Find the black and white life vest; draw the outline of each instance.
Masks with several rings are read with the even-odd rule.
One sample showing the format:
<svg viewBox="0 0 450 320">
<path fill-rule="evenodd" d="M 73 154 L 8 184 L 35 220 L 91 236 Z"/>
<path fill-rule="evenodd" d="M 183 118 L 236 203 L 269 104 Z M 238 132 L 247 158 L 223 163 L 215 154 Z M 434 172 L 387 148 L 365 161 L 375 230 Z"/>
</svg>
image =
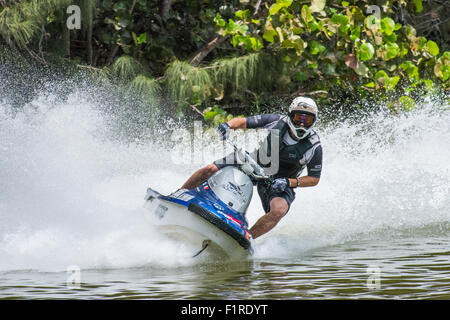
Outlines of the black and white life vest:
<svg viewBox="0 0 450 320">
<path fill-rule="evenodd" d="M 266 139 L 265 144 L 261 145 L 262 150 L 258 150 L 258 163 L 263 167 L 268 167 L 267 161 L 261 161 L 260 156 L 260 152 L 266 152 L 267 158 L 272 162 L 268 165 L 273 165 L 273 161 L 278 161 L 278 172 L 272 173 L 275 178 L 281 177 L 296 178 L 306 166 L 313 156 L 315 148 L 320 145 L 320 140 L 316 132 L 312 130 L 312 131 L 308 136 L 294 144 L 290 145 L 283 142 L 283 138 L 290 128 L 288 126 L 282 117 L 270 131 Z M 271 143 L 272 139 L 278 139 L 279 151 L 279 155 L 278 159 L 272 159 L 271 150 Z"/>
</svg>

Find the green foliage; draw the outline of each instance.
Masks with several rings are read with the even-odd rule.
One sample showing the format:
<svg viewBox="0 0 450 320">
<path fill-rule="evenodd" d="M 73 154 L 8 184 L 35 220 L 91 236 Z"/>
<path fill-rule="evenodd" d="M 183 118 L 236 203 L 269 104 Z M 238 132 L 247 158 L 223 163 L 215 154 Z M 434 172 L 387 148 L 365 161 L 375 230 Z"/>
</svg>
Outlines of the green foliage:
<svg viewBox="0 0 450 320">
<path fill-rule="evenodd" d="M 446 51 L 440 58 L 436 60 L 436 62 L 434 66 L 434 74 L 443 81 L 447 81 L 449 79 L 450 75 L 450 51 Z"/>
<path fill-rule="evenodd" d="M 221 88 L 225 92 L 220 92 L 221 97 L 225 94 L 230 95 L 235 98 L 242 100 L 247 91 L 252 90 L 259 92 L 269 89 L 275 83 L 282 72 L 279 59 L 276 57 L 260 53 L 253 53 L 245 56 L 218 60 L 212 64 L 212 68 L 213 78 L 215 83 L 214 87 Z"/>
<path fill-rule="evenodd" d="M 0 33 L 4 40 L 11 45 L 15 44 L 19 48 L 24 48 L 30 41 L 36 37 L 42 25 L 48 23 L 47 18 L 59 10 L 65 9 L 71 2 L 70 0 L 47 0 L 43 1 L 27 0 L 26 1 L 16 2 L 12 6 L 3 8 L 0 12 Z"/>
<path fill-rule="evenodd" d="M 210 97 L 213 85 L 210 75 L 206 70 L 200 67 L 195 67 L 186 62 L 176 60 L 170 64 L 165 74 L 165 79 L 168 97 L 173 101 L 175 101 L 180 107 L 184 107 L 189 104 L 201 104 L 202 102 Z"/>
<path fill-rule="evenodd" d="M 415 107 L 415 101 L 411 97 L 405 96 L 403 96 L 399 98 L 399 104 L 403 111 L 410 111 L 414 109 Z"/>
<path fill-rule="evenodd" d="M 375 77 L 376 81 L 381 85 L 376 88 L 384 87 L 382 88 L 384 88 L 389 91 L 394 89 L 400 79 L 398 76 L 390 77 L 388 75 L 384 70 L 379 70 L 375 75 Z"/>
<path fill-rule="evenodd" d="M 411 61 L 405 61 L 404 63 L 400 64 L 400 68 L 405 71 L 409 79 L 417 81 L 419 80 L 419 76 L 418 67 Z"/>
<path fill-rule="evenodd" d="M 228 113 L 217 105 L 214 105 L 214 106 L 206 108 L 204 112 L 204 119 L 209 125 L 214 127 L 218 125 L 223 122 L 231 120 L 234 116 L 233 115 Z"/>
<path fill-rule="evenodd" d="M 224 28 L 221 33 L 224 36 L 228 35 L 232 35 L 232 41 L 233 47 L 242 46 L 248 51 L 257 51 L 262 48 L 262 44 L 260 40 L 256 37 L 251 36 L 247 34 L 248 27 L 245 23 L 245 18 L 249 15 L 242 12 L 238 12 L 237 15 L 239 20 L 237 21 L 230 19 L 227 24 L 219 15 L 215 19 L 217 26 Z"/>
<path fill-rule="evenodd" d="M 359 56 L 362 62 L 363 61 L 371 60 L 374 55 L 375 51 L 371 43 L 363 43 L 359 48 Z"/>
<path fill-rule="evenodd" d="M 389 36 L 390 34 L 391 36 L 395 29 L 395 23 L 392 18 L 388 17 L 384 17 L 386 18 L 381 19 L 380 24 L 380 28 L 382 33 L 384 33 Z"/>
<path fill-rule="evenodd" d="M 392 2 L 387 2 L 382 8 L 382 15 L 379 19 L 374 15 L 365 15 L 366 8 L 364 2 L 342 2 L 339 9 L 332 5 L 328 6 L 325 0 L 311 1 L 309 5 L 300 0 L 288 1 L 278 0 L 269 7 L 266 17 L 259 17 L 259 25 L 247 20 L 239 20 L 239 27 L 228 28 L 235 23 L 231 18 L 225 25 L 220 26 L 227 34 L 259 38 L 264 47 L 258 50 L 274 51 L 284 56 L 291 68 L 297 70 L 293 75 L 293 80 L 302 81 L 309 79 L 316 79 L 321 82 L 325 79 L 329 79 L 329 85 L 333 82 L 348 85 L 357 82 L 360 89 L 374 89 L 378 91 L 391 91 L 396 88 L 399 81 L 406 74 L 413 85 L 418 85 L 426 80 L 441 81 L 443 86 L 448 86 L 448 58 L 441 56 L 439 47 L 435 41 L 417 35 L 415 28 L 410 25 L 403 26 L 395 21 L 390 15 L 393 11 Z M 358 77 L 372 79 L 373 86 L 368 87 L 366 82 L 356 81 Z M 418 13 L 423 10 L 422 1 L 413 1 Z M 252 51 L 251 46 L 245 46 L 245 50 Z"/>
<path fill-rule="evenodd" d="M 416 8 L 416 12 L 420 13 L 421 12 L 423 11 L 423 7 L 422 0 L 413 0 L 413 2 Z"/>
<path fill-rule="evenodd" d="M 450 52 L 438 37 L 414 23 L 400 25 L 399 6 L 415 17 L 423 16 L 428 19 L 430 12 L 430 2 L 416 1 L 385 1 L 381 7 L 381 16 L 369 15 L 367 9 L 370 1 L 281 0 L 263 1 L 256 14 L 254 1 L 235 1 L 224 3 L 215 1 L 71 0 L 0 0 L 4 6 L 0 12 L 0 47 L 6 43 L 25 52 L 54 53 L 61 54 L 62 42 L 65 49 L 64 58 L 68 57 L 77 65 L 83 64 L 100 78 L 150 100 L 162 93 L 182 111 L 191 110 L 202 114 L 209 123 L 220 122 L 232 115 L 219 106 L 238 103 L 258 107 L 279 95 L 285 97 L 302 92 L 322 92 L 316 97 L 332 96 L 332 92 L 342 92 L 395 97 L 395 110 L 411 110 L 411 102 L 407 99 L 416 89 L 433 90 L 449 87 L 450 67 Z M 62 27 L 67 17 L 65 10 L 69 4 L 81 5 L 83 30 L 69 32 Z M 218 33 L 227 40 L 209 50 L 199 65 L 191 65 L 187 61 L 207 47 L 208 42 Z M 170 4 L 169 10 L 163 10 L 163 4 Z"/>
<path fill-rule="evenodd" d="M 114 64 L 111 66 L 111 70 L 114 75 L 121 81 L 128 82 L 135 78 L 138 74 L 142 72 L 143 68 L 142 64 L 134 58 L 126 55 L 123 55 L 115 60 Z"/>
<path fill-rule="evenodd" d="M 292 3 L 294 1 L 290 0 L 277 0 L 276 3 L 272 4 L 270 8 L 269 9 L 269 15 L 273 15 L 277 13 L 282 9 L 284 8 L 288 8 Z"/>
<path fill-rule="evenodd" d="M 149 100 L 153 99 L 159 95 L 161 91 L 161 87 L 159 83 L 155 80 L 143 75 L 138 75 L 129 83 L 128 87 L 129 91 L 134 92 L 140 95 Z"/>
<path fill-rule="evenodd" d="M 311 2 L 311 6 L 309 8 L 311 12 L 320 12 L 324 9 L 326 2 L 325 0 L 312 0 Z"/>
<path fill-rule="evenodd" d="M 439 53 L 439 48 L 435 42 L 431 40 L 428 40 L 426 44 L 426 50 L 433 56 L 437 56 Z"/>
<path fill-rule="evenodd" d="M 277 86 L 284 71 L 282 62 L 279 57 L 261 53 L 252 53 L 241 57 L 235 57 L 215 60 L 209 67 L 195 67 L 186 62 L 179 61 L 177 60 L 170 64 L 165 74 L 165 81 L 168 97 L 177 104 L 179 108 L 184 108 L 190 105 L 209 105 L 213 100 L 218 101 L 223 100 L 225 96 L 229 98 L 238 100 L 245 101 L 249 95 L 255 98 L 255 92 L 259 92 L 264 93 L 264 90 L 272 90 L 272 88 Z M 205 117 L 209 120 L 209 115 Z"/>
</svg>

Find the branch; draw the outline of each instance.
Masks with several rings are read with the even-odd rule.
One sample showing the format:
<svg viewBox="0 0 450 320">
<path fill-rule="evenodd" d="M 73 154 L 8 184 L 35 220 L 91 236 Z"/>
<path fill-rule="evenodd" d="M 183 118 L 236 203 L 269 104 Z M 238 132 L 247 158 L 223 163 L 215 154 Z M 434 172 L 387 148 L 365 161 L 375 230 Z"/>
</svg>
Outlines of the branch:
<svg viewBox="0 0 450 320">
<path fill-rule="evenodd" d="M 90 65 L 83 65 L 77 64 L 77 67 L 82 68 L 91 69 L 89 70 L 97 71 L 101 71 L 101 69 L 99 68 L 94 67 Z"/>
<path fill-rule="evenodd" d="M 292 94 L 293 95 L 313 95 L 311 96 L 322 94 L 328 94 L 328 92 L 324 90 L 315 90 L 317 91 L 305 92 L 298 91 Z"/>
<path fill-rule="evenodd" d="M 214 38 L 196 52 L 195 52 L 193 56 L 190 60 L 190 63 L 194 66 L 196 66 L 201 63 L 206 56 L 215 48 L 224 41 L 227 37 L 224 37 L 220 35 L 215 35 Z"/>
<path fill-rule="evenodd" d="M 136 2 L 136 0 L 133 0 L 133 2 L 129 10 L 129 14 L 131 15 L 134 9 Z"/>
<path fill-rule="evenodd" d="M 114 59 L 115 55 L 116 55 L 119 48 L 119 45 L 116 44 L 110 53 L 107 59 L 106 65 L 111 65 Z"/>
<path fill-rule="evenodd" d="M 196 107 L 200 105 L 198 104 L 193 104 L 195 105 L 190 105 L 190 106 L 192 109 L 203 117 L 205 115 Z"/>
<path fill-rule="evenodd" d="M 45 34 L 45 26 L 46 25 L 42 24 L 41 31 L 41 35 L 38 45 L 39 53 L 42 58 L 43 58 L 43 55 L 42 44 Z"/>
<path fill-rule="evenodd" d="M 328 95 L 328 92 L 324 90 L 319 90 L 308 92 L 302 91 L 302 89 L 300 89 L 292 93 L 280 94 L 276 96 L 281 97 L 288 97 L 290 98 L 298 96 L 313 96 L 321 94 L 325 94 Z"/>
<path fill-rule="evenodd" d="M 225 41 L 225 40 L 228 36 L 223 37 L 222 35 L 216 34 L 210 41 L 198 50 L 193 54 L 191 60 L 190 58 L 190 63 L 194 66 L 195 66 L 199 65 L 208 54 L 219 45 Z M 258 1 L 255 6 L 255 10 L 253 14 L 253 18 L 257 16 L 261 5 L 263 1 L 262 0 L 258 0 Z"/>
<path fill-rule="evenodd" d="M 46 65 L 48 64 L 46 60 L 38 54 L 37 54 L 32 50 L 25 46 L 26 51 L 30 54 L 30 56 L 40 63 Z"/>
<path fill-rule="evenodd" d="M 258 0 L 258 1 L 255 6 L 255 10 L 253 16 L 257 16 L 258 14 L 258 13 L 262 0 Z"/>
</svg>

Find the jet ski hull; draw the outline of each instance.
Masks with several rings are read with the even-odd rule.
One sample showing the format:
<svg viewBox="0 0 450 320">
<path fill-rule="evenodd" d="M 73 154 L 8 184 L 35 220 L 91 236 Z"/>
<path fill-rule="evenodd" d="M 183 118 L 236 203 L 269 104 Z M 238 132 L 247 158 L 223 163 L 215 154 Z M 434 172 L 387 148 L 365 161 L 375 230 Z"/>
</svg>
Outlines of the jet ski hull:
<svg viewBox="0 0 450 320">
<path fill-rule="evenodd" d="M 155 218 L 159 230 L 172 238 L 193 246 L 194 250 L 198 252 L 203 249 L 210 254 L 228 258 L 233 260 L 247 257 L 253 253 L 253 240 L 248 230 L 248 226 L 244 217 L 222 202 L 211 192 L 207 183 L 207 181 L 194 190 L 180 190 L 169 196 L 164 196 L 149 188 L 146 197 L 147 202 L 146 206 Z"/>
</svg>

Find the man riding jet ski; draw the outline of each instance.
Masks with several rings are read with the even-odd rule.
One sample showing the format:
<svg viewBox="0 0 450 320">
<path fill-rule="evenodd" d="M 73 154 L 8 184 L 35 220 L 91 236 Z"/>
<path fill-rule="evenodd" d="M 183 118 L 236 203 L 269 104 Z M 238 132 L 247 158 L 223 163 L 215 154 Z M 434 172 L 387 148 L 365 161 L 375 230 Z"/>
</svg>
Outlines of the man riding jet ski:
<svg viewBox="0 0 450 320">
<path fill-rule="evenodd" d="M 221 124 L 217 128 L 223 140 L 227 139 L 231 129 L 245 129 L 262 128 L 271 129 L 267 139 L 269 145 L 276 142 L 279 148 L 278 159 L 271 159 L 278 161 L 277 171 L 272 173 L 274 181 L 269 184 L 263 180 L 257 181 L 257 188 L 265 214 L 249 230 L 253 239 L 257 238 L 271 230 L 286 214 L 295 198 L 294 188 L 316 186 L 320 179 L 322 164 L 322 149 L 319 137 L 313 128 L 318 116 L 318 109 L 316 104 L 312 99 L 305 97 L 297 97 L 292 102 L 286 115 L 272 114 L 251 116 L 246 118 L 235 118 Z M 191 190 L 196 188 L 203 182 L 219 171 L 229 166 L 233 167 L 240 166 L 235 152 L 204 167 L 195 172 L 184 184 L 180 190 L 186 189 Z M 307 170 L 307 176 L 300 176 L 305 166 Z M 258 158 L 258 165 L 264 166 Z"/>
</svg>

